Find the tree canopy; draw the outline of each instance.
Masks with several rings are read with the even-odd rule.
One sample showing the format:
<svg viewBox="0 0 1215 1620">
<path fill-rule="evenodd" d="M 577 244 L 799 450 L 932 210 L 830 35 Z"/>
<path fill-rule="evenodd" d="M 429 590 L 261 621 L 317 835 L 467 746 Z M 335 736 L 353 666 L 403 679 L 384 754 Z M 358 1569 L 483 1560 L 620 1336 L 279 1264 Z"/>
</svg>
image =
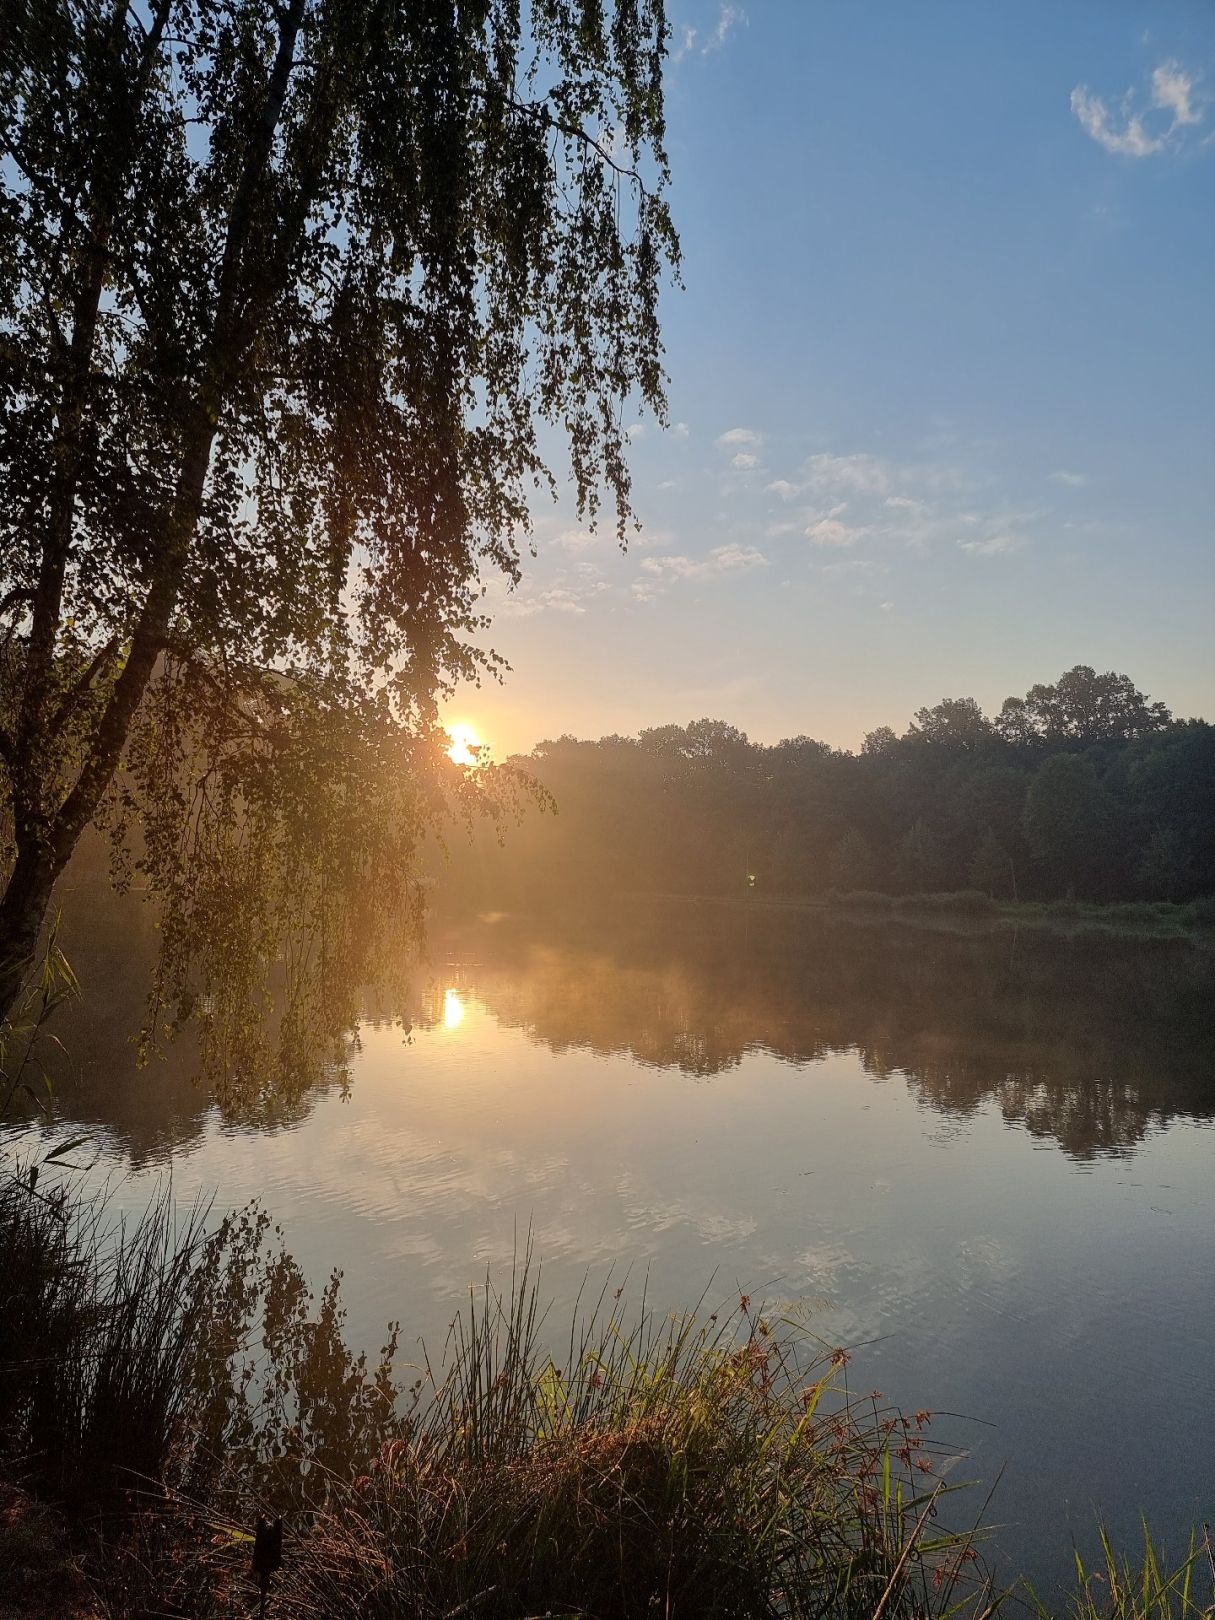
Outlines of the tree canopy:
<svg viewBox="0 0 1215 1620">
<path fill-rule="evenodd" d="M 490 573 L 517 578 L 533 492 L 558 487 L 545 435 L 564 436 L 578 510 L 594 519 L 606 494 L 622 539 L 631 520 L 622 405 L 664 412 L 657 297 L 679 251 L 667 210 L 661 69 L 668 35 L 661 1 L 419 0 L 49 0 L 7 10 L 0 66 L 0 762 L 6 848 L 0 854 L 0 1013 L 12 1002 L 57 878 L 89 822 L 145 823 L 133 849 L 147 879 L 173 897 L 180 950 L 244 862 L 248 904 L 272 882 L 259 864 L 273 846 L 290 853 L 298 873 L 272 880 L 295 898 L 407 869 L 438 750 L 424 745 L 442 691 L 495 670 L 480 599 Z M 268 950 L 256 924 L 240 936 L 250 974 Z"/>
</svg>

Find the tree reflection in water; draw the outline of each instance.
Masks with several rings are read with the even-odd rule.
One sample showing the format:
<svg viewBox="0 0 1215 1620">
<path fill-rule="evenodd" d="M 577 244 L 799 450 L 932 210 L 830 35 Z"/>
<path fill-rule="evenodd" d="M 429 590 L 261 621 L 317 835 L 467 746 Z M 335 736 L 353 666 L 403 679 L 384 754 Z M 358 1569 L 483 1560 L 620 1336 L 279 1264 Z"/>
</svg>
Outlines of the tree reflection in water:
<svg viewBox="0 0 1215 1620">
<path fill-rule="evenodd" d="M 903 1080 L 925 1107 L 959 1120 L 994 1101 L 1007 1119 L 1079 1160 L 1131 1153 L 1147 1134 L 1175 1117 L 1215 1118 L 1215 958 L 1209 946 L 1178 940 L 1139 940 L 976 927 L 939 931 L 789 911 L 641 902 L 559 918 L 504 915 L 432 923 L 428 959 L 400 1004 L 367 1007 L 370 1022 L 398 1019 L 419 1028 L 443 1026 L 456 1037 L 471 1000 L 550 1050 L 589 1049 L 708 1081 L 758 1050 L 797 1066 L 853 1050 L 874 1080 Z M 71 1057 L 58 1076 L 62 1105 L 72 1119 L 101 1127 L 136 1165 L 196 1140 L 213 1104 L 192 1082 L 197 1066 L 188 1036 L 144 1070 L 137 1070 L 132 1045 L 154 942 L 142 907 L 109 898 L 67 914 L 65 933 L 85 989 L 59 1033 Z M 221 1110 L 227 1121 L 275 1130 L 297 1123 L 342 1077 L 332 1068 L 286 1095 L 260 1093 L 253 1104 L 228 1097 Z"/>
<path fill-rule="evenodd" d="M 676 904 L 638 906 L 563 922 L 516 918 L 451 927 L 439 941 L 451 962 L 475 958 L 479 966 L 465 969 L 467 988 L 506 1026 L 519 1027 L 555 1051 L 581 1046 L 709 1080 L 757 1049 L 799 1066 L 838 1052 L 855 1051 L 874 1079 L 903 1078 L 925 1107 L 964 1117 L 994 1099 L 1006 1118 L 1080 1159 L 1131 1152 L 1149 1131 L 1177 1116 L 1215 1118 L 1215 958 L 1209 948 L 1175 940 L 1143 940 L 1004 930 L 928 931 L 889 922 L 869 924 L 812 914 Z M 423 994 L 413 1017 L 425 1026 L 437 1015 Z"/>
</svg>

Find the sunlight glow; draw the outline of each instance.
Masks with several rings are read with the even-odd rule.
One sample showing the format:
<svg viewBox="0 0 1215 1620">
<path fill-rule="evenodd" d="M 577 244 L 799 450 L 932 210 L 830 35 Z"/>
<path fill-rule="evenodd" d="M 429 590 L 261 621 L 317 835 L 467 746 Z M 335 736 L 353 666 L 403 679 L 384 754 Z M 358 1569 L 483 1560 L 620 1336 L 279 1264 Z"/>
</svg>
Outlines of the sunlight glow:
<svg viewBox="0 0 1215 1620">
<path fill-rule="evenodd" d="M 444 1027 L 450 1030 L 458 1028 L 464 1020 L 465 1010 L 462 1000 L 455 989 L 448 988 L 444 995 L 443 1018 Z"/>
<path fill-rule="evenodd" d="M 461 723 L 446 728 L 451 744 L 447 752 L 450 760 L 457 765 L 466 766 L 473 766 L 477 763 L 478 753 L 481 743 L 477 733 L 471 726 Z"/>
</svg>

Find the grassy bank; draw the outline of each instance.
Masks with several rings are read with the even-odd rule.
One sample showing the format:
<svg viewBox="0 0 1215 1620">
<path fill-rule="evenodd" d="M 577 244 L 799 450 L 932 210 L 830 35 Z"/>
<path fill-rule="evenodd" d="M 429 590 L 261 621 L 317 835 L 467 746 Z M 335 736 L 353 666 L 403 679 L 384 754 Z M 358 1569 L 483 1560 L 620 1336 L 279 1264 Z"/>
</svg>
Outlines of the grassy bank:
<svg viewBox="0 0 1215 1620">
<path fill-rule="evenodd" d="M 1215 902 L 1207 899 L 1178 904 L 1167 902 L 1127 902 L 1104 904 L 1059 900 L 1048 902 L 1024 901 L 997 901 L 981 891 L 965 890 L 953 892 L 893 895 L 875 891 L 829 893 L 822 902 L 829 910 L 882 915 L 914 924 L 984 922 L 997 926 L 1140 937 L 1195 937 L 1215 930 Z"/>
<path fill-rule="evenodd" d="M 1215 900 L 1206 898 L 1179 904 L 1168 902 L 1125 902 L 1104 904 L 1072 901 L 997 901 L 981 891 L 969 890 L 895 895 L 878 890 L 830 891 L 821 896 L 799 897 L 752 892 L 742 895 L 709 895 L 667 894 L 639 898 L 725 906 L 735 909 L 791 910 L 897 922 L 909 926 L 943 929 L 1033 929 L 1101 937 L 1210 939 L 1215 937 Z"/>
<path fill-rule="evenodd" d="M 577 1311 L 556 1357 L 524 1264 L 506 1297 L 484 1289 L 456 1322 L 444 1356 L 399 1378 L 395 1330 L 376 1365 L 345 1347 L 337 1278 L 315 1300 L 264 1216 L 252 1210 L 213 1224 L 162 1201 L 124 1229 L 100 1206 L 47 1202 L 10 1180 L 0 1192 L 0 1465 L 18 1529 L 0 1535 L 0 1572 L 38 1614 L 39 1568 L 57 1569 L 78 1615 L 230 1617 L 251 1612 L 249 1532 L 260 1513 L 285 1516 L 289 1534 L 269 1613 L 305 1617 L 576 1616 L 985 1616 L 1001 1601 L 982 1575 L 977 1535 L 946 1530 L 951 1504 L 929 1422 L 849 1397 L 843 1354 L 807 1366 L 779 1325 L 760 1320 L 744 1298 L 731 1319 L 626 1318 L 614 1296 Z M 1074 1607 L 1091 1614 L 1198 1617 L 1212 1601 L 1206 1546 L 1195 1543 L 1181 1570 L 1148 1565 L 1080 1581 Z"/>
</svg>

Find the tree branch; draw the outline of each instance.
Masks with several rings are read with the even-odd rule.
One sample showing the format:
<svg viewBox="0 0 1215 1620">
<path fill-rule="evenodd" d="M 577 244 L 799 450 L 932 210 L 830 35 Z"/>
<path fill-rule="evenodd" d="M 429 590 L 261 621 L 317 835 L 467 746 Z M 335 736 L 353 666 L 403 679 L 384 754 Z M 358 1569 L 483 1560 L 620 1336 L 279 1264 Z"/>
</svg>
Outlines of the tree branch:
<svg viewBox="0 0 1215 1620">
<path fill-rule="evenodd" d="M 52 736 L 59 731 L 103 667 L 113 656 L 120 645 L 120 638 L 115 633 L 97 650 L 89 664 L 53 712 L 48 722 L 48 731 Z"/>
</svg>

